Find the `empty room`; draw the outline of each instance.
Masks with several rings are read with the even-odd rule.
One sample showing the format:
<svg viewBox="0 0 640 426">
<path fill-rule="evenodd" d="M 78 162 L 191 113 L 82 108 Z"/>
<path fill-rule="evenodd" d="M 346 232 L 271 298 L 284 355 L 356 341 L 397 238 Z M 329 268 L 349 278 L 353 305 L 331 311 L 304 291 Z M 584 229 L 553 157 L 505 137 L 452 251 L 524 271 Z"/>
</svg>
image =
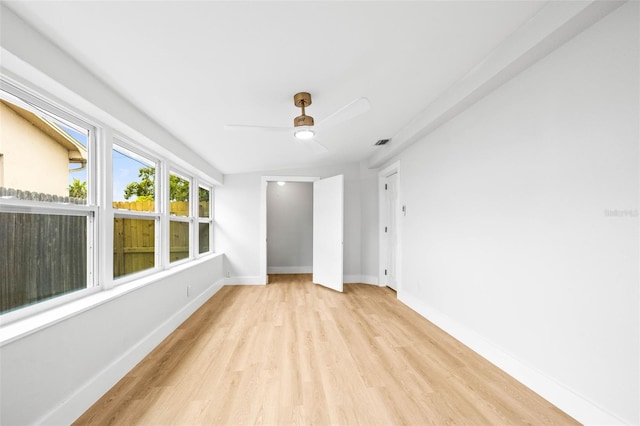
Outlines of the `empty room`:
<svg viewBox="0 0 640 426">
<path fill-rule="evenodd" d="M 640 2 L 635 0 L 357 1 L 34 1 L 0 0 L 0 425 L 350 425 L 535 424 L 640 425 Z"/>
</svg>

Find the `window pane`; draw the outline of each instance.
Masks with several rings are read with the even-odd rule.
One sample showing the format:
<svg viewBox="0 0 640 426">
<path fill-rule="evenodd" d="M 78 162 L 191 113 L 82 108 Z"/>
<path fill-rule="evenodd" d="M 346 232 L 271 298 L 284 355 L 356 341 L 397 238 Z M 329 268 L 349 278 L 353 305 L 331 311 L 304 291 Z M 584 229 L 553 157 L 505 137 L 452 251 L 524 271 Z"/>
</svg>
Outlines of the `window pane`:
<svg viewBox="0 0 640 426">
<path fill-rule="evenodd" d="M 0 212 L 0 312 L 4 312 L 85 288 L 87 288 L 87 216 L 74 216 Z"/>
<path fill-rule="evenodd" d="M 199 223 L 199 254 L 205 253 L 210 251 L 209 247 L 210 225 L 209 223 Z"/>
<path fill-rule="evenodd" d="M 170 221 L 170 263 L 179 260 L 184 259 L 189 257 L 189 223 L 187 222 Z"/>
<path fill-rule="evenodd" d="M 0 100 L 0 155 L 2 162 L 0 181 L 2 196 L 28 200 L 82 204 L 86 204 L 88 195 L 87 178 L 87 171 L 89 131 L 70 124 L 46 114 L 25 109 L 6 100 Z"/>
<path fill-rule="evenodd" d="M 114 218 L 114 274 L 114 278 L 155 267 L 155 220 L 151 219 L 140 219 Z"/>
<path fill-rule="evenodd" d="M 206 217 L 206 218 L 210 217 L 210 207 L 209 209 L 210 192 L 209 190 L 201 187 L 199 187 L 199 217 Z"/>
<path fill-rule="evenodd" d="M 117 147 L 113 151 L 112 157 L 113 161 L 113 206 L 115 209 L 139 211 L 155 211 L 155 165 L 152 161 L 136 155 L 122 148 Z"/>
<path fill-rule="evenodd" d="M 170 174 L 169 179 L 169 184 L 170 214 L 174 216 L 189 216 L 189 180 L 178 176 L 174 174 Z"/>
</svg>

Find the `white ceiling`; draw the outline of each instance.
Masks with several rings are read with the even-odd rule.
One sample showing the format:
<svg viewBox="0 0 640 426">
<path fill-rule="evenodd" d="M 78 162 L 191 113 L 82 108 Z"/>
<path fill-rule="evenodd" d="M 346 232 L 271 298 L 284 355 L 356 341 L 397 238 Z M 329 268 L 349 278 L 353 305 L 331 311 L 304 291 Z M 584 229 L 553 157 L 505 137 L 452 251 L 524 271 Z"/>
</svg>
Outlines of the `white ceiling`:
<svg viewBox="0 0 640 426">
<path fill-rule="evenodd" d="M 449 87 L 463 77 L 545 5 L 546 1 L 506 1 L 317 2 L 303 1 L 220 2 L 216 1 L 44 1 L 6 2 L 12 10 L 85 65 L 92 72 L 225 174 L 361 161 L 375 154 L 374 141 L 393 137 Z M 300 110 L 293 105 L 293 95 L 301 90 L 311 92 L 314 102 L 306 111 L 318 122 L 357 97 L 368 97 L 372 109 L 354 119 L 317 130 L 318 139 L 330 152 L 318 155 L 299 145 L 290 133 L 224 130 L 225 124 L 250 124 L 270 126 L 290 126 Z"/>
</svg>

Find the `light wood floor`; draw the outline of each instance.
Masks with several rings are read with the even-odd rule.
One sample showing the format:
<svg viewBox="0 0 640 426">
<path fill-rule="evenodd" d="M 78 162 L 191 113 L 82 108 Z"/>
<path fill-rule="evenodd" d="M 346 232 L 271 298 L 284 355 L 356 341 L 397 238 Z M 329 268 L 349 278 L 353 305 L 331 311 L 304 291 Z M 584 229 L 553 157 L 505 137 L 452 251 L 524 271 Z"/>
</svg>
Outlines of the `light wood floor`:
<svg viewBox="0 0 640 426">
<path fill-rule="evenodd" d="M 343 295 L 313 284 L 309 275 L 271 275 L 271 284 L 264 286 L 225 286 L 85 413 L 75 424 L 164 425 L 218 424 L 225 425 L 258 424 L 278 425 L 295 424 L 340 425 L 408 424 L 417 425 L 467 424 L 476 425 L 530 424 L 577 424 L 574 420 L 399 302 L 392 290 L 368 285 L 346 285 Z"/>
</svg>

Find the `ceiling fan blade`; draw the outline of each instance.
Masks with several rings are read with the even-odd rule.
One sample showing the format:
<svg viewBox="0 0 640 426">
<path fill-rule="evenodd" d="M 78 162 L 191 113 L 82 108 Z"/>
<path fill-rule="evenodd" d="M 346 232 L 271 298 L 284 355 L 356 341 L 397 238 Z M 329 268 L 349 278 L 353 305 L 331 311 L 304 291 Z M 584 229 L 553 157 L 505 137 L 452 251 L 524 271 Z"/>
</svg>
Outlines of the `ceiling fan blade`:
<svg viewBox="0 0 640 426">
<path fill-rule="evenodd" d="M 264 126 L 253 125 L 230 124 L 228 125 L 224 125 L 224 130 L 227 131 L 275 131 L 277 132 L 292 131 L 291 127 Z"/>
<path fill-rule="evenodd" d="M 307 139 L 305 140 L 298 140 L 301 144 L 311 151 L 314 154 L 322 154 L 328 152 L 328 149 L 315 139 Z"/>
<path fill-rule="evenodd" d="M 337 124 L 341 122 L 347 121 L 355 117 L 368 111 L 371 107 L 370 101 L 364 97 L 360 97 L 350 102 L 333 113 L 318 123 L 318 126 L 329 126 Z"/>
</svg>

